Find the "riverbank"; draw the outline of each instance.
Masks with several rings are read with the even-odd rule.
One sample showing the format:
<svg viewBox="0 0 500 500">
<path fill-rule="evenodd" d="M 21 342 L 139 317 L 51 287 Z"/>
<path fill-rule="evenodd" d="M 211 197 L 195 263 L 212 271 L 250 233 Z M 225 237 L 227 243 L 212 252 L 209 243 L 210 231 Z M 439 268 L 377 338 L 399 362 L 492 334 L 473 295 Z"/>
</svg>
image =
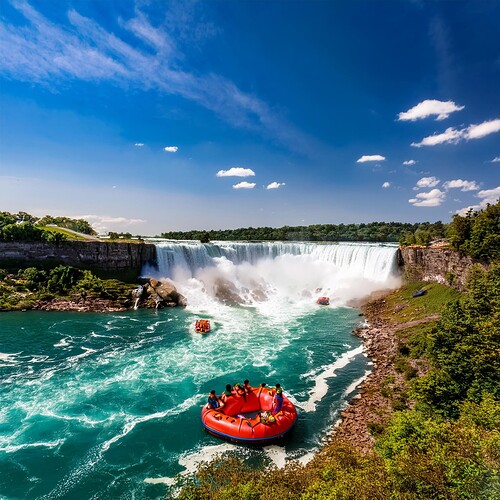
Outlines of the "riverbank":
<svg viewBox="0 0 500 500">
<path fill-rule="evenodd" d="M 341 414 L 341 419 L 331 436 L 345 440 L 364 455 L 372 451 L 376 436 L 382 432 L 394 413 L 413 406 L 414 402 L 408 400 L 406 392 L 408 379 L 420 376 L 427 371 L 427 362 L 423 359 L 414 359 L 410 361 L 400 353 L 406 349 L 404 332 L 417 327 L 429 327 L 439 319 L 441 308 L 449 301 L 459 296 L 456 291 L 443 285 L 417 282 L 393 291 L 387 290 L 374 293 L 364 301 L 357 304 L 366 320 L 362 327 L 356 329 L 353 333 L 362 339 L 366 355 L 373 361 L 373 370 L 359 386 L 359 392 Z M 424 288 L 425 296 L 413 298 L 414 291 Z"/>
</svg>

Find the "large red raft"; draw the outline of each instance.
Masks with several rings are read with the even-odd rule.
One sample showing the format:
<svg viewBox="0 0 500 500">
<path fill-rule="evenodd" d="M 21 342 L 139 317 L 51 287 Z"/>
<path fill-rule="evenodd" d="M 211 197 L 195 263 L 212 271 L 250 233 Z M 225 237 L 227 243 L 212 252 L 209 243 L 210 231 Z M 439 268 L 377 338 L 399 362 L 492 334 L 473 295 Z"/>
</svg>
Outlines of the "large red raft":
<svg viewBox="0 0 500 500">
<path fill-rule="evenodd" d="M 230 396 L 222 409 L 213 409 L 206 404 L 203 408 L 201 417 L 203 426 L 213 435 L 233 441 L 251 444 L 259 444 L 278 440 L 286 435 L 293 427 L 297 418 L 297 412 L 294 406 L 287 397 L 283 395 L 283 402 L 282 409 L 272 418 L 267 421 L 261 415 L 272 410 L 274 391 L 260 387 L 254 388 L 244 396 L 237 394 Z"/>
</svg>

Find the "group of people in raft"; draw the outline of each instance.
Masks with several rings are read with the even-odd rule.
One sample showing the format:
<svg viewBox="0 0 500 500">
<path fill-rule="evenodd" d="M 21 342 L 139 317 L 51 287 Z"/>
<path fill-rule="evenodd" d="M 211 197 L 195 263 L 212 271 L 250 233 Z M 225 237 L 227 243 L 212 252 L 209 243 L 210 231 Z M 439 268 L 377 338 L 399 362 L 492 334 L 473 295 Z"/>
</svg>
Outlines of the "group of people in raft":
<svg viewBox="0 0 500 500">
<path fill-rule="evenodd" d="M 215 390 L 211 390 L 208 397 L 208 407 L 212 409 L 216 409 L 223 412 L 223 409 L 229 398 L 238 395 L 242 396 L 246 401 L 246 395 L 250 393 L 253 389 L 249 384 L 249 380 L 245 380 L 242 385 L 237 383 L 233 386 L 227 383 L 226 388 L 220 396 L 217 396 Z M 267 388 L 267 383 L 262 383 L 260 386 L 261 390 L 268 389 L 270 394 L 273 394 L 273 399 L 272 408 L 270 413 L 273 417 L 282 410 L 283 404 L 283 391 L 280 384 L 278 382 L 275 387 Z"/>
</svg>

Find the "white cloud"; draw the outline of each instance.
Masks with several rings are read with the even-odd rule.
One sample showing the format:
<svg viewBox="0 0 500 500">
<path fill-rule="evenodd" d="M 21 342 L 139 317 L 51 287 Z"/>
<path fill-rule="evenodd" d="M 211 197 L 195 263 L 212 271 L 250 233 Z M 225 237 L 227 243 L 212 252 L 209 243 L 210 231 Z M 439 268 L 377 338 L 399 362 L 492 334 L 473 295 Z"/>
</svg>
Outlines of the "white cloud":
<svg viewBox="0 0 500 500">
<path fill-rule="evenodd" d="M 459 179 L 454 180 L 443 182 L 443 187 L 447 190 L 456 188 L 461 190 L 463 192 L 479 190 L 479 187 L 475 181 L 470 181 Z"/>
<path fill-rule="evenodd" d="M 96 231 L 102 234 L 111 231 L 109 230 L 119 231 L 126 229 L 130 226 L 138 224 L 144 224 L 146 221 L 142 219 L 133 219 L 122 217 L 104 216 L 91 214 L 87 215 L 75 216 L 76 219 L 83 219 L 88 221 Z"/>
<path fill-rule="evenodd" d="M 387 182 L 387 181 L 383 183 L 382 186 L 384 188 L 389 188 L 391 186 L 390 182 Z"/>
<path fill-rule="evenodd" d="M 499 131 L 500 131 L 500 119 L 493 119 L 495 120 L 486 121 L 478 125 L 471 125 L 464 131 L 464 135 L 465 139 L 478 139 Z"/>
<path fill-rule="evenodd" d="M 217 172 L 216 176 L 219 177 L 233 176 L 234 177 L 244 177 L 255 176 L 255 172 L 252 170 L 248 168 L 237 167 L 233 167 L 228 170 L 221 170 Z"/>
<path fill-rule="evenodd" d="M 234 185 L 233 186 L 234 189 L 253 189 L 256 185 L 256 183 L 251 183 L 244 181 Z"/>
<path fill-rule="evenodd" d="M 439 184 L 440 180 L 433 176 L 429 177 L 424 177 L 417 181 L 415 190 L 417 190 L 423 188 L 435 187 Z"/>
<path fill-rule="evenodd" d="M 445 193 L 438 189 L 434 189 L 429 192 L 417 194 L 415 198 L 409 200 L 409 203 L 419 207 L 433 207 L 441 205 L 445 199 Z"/>
<path fill-rule="evenodd" d="M 477 197 L 482 199 L 481 204 L 480 202 L 481 207 L 486 207 L 487 204 L 495 204 L 498 200 L 500 197 L 500 186 L 497 187 L 489 190 L 484 190 L 480 191 L 477 193 Z"/>
<path fill-rule="evenodd" d="M 168 146 L 164 148 L 164 150 L 165 152 L 174 153 L 178 151 L 178 147 L 176 146 Z"/>
<path fill-rule="evenodd" d="M 399 121 L 413 121 L 437 115 L 436 120 L 442 120 L 448 118 L 451 113 L 464 109 L 464 106 L 457 105 L 452 101 L 424 100 L 412 108 L 405 112 L 399 113 L 398 118 Z"/>
<path fill-rule="evenodd" d="M 426 137 L 419 143 L 411 143 L 411 146 L 415 147 L 428 146 L 433 146 L 444 143 L 458 143 L 463 137 L 463 131 L 459 130 L 449 127 L 445 132 Z"/>
<path fill-rule="evenodd" d="M 410 166 L 414 165 L 418 162 L 414 160 L 405 160 L 407 161 L 403 161 L 403 165 Z"/>
<path fill-rule="evenodd" d="M 139 147 L 143 147 L 144 145 L 144 143 L 135 143 L 134 146 Z"/>
<path fill-rule="evenodd" d="M 419 143 L 412 143 L 411 145 L 415 147 L 428 146 L 433 146 L 444 143 L 451 143 L 456 144 L 463 140 L 479 139 L 496 132 L 500 131 L 500 119 L 495 119 L 476 125 L 470 125 L 470 126 L 460 130 L 455 129 L 451 127 L 445 130 L 445 132 L 426 137 Z"/>
<path fill-rule="evenodd" d="M 266 189 L 269 190 L 273 189 L 277 189 L 282 186 L 287 185 L 284 183 L 282 183 L 274 181 L 266 186 Z"/>
<path fill-rule="evenodd" d="M 500 162 L 500 156 L 496 156 L 498 157 L 493 158 L 493 160 L 491 160 L 491 163 L 496 163 Z"/>
<path fill-rule="evenodd" d="M 479 191 L 476 196 L 476 197 L 481 199 L 480 203 L 476 205 L 472 205 L 461 209 L 456 211 L 456 213 L 463 216 L 471 209 L 474 211 L 478 211 L 485 208 L 488 204 L 492 205 L 497 203 L 500 198 L 500 186 L 493 189 Z"/>
<path fill-rule="evenodd" d="M 357 163 L 361 163 L 375 161 L 382 161 L 386 159 L 384 156 L 378 155 L 362 155 L 357 161 Z"/>
<path fill-rule="evenodd" d="M 481 209 L 480 205 L 472 205 L 465 207 L 456 211 L 455 213 L 462 216 L 465 216 L 469 210 L 477 211 Z"/>
</svg>

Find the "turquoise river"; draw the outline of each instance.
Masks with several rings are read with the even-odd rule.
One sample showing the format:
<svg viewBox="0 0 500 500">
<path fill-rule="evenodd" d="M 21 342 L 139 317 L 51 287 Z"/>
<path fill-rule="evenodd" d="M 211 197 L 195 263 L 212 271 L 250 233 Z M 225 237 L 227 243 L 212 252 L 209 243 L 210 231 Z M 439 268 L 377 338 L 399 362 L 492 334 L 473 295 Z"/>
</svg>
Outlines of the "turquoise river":
<svg viewBox="0 0 500 500">
<path fill-rule="evenodd" d="M 360 340 L 351 333 L 363 320 L 349 302 L 377 289 L 397 286 L 396 246 L 359 244 L 322 245 L 293 243 L 273 244 L 230 243 L 207 244 L 158 242 L 158 266 L 144 269 L 143 275 L 173 281 L 189 302 L 186 309 L 134 310 L 123 313 L 15 312 L 0 315 L 0 499 L 54 499 L 165 498 L 177 474 L 191 474 L 199 462 L 231 449 L 249 460 L 264 460 L 281 465 L 292 459 L 307 461 L 324 440 L 361 381 L 369 373 L 371 363 L 364 354 Z M 208 435 L 201 426 L 200 411 L 211 388 L 220 393 L 226 384 L 240 382 L 247 377 L 253 385 L 280 383 L 299 410 L 297 425 L 284 443 L 260 448 L 239 447 Z M 194 321 L 200 317 L 209 318 L 215 328 L 206 336 L 193 332 Z M 314 302 L 319 294 L 331 296 L 331 306 L 319 306 Z"/>
</svg>

